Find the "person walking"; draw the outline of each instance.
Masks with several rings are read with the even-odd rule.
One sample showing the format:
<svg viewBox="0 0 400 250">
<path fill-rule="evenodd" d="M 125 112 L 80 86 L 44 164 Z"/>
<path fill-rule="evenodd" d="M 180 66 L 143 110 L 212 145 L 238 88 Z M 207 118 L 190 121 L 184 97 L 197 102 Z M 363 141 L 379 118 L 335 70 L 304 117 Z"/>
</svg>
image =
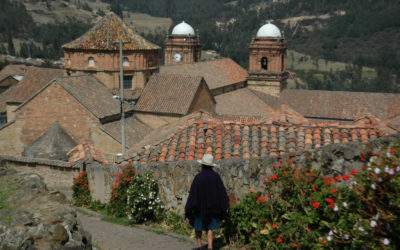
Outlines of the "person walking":
<svg viewBox="0 0 400 250">
<path fill-rule="evenodd" d="M 185 217 L 190 220 L 188 221 L 195 230 L 197 245 L 197 249 L 201 249 L 201 243 L 202 231 L 206 231 L 208 244 L 208 249 L 213 249 L 213 230 L 219 229 L 219 222 L 227 217 L 229 206 L 229 199 L 224 185 L 219 174 L 213 171 L 212 167 L 217 167 L 218 165 L 213 162 L 213 156 L 209 154 L 205 154 L 201 160 L 198 160 L 202 167 L 202 171 L 195 176 L 190 189 L 189 194 L 185 208 Z"/>
</svg>

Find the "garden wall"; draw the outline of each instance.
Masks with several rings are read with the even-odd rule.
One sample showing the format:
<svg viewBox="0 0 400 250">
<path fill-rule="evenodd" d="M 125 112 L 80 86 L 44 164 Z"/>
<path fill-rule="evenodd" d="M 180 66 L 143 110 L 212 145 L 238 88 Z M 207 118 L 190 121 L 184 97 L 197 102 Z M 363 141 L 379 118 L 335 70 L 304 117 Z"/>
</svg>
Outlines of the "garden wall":
<svg viewBox="0 0 400 250">
<path fill-rule="evenodd" d="M 48 187 L 52 189 L 63 190 L 70 190 L 73 183 L 73 177 L 75 177 L 79 174 L 80 170 L 79 168 L 71 168 L 68 162 L 53 160 L 33 158 L 28 157 L 16 156 L 10 156 L 0 155 L 0 167 L 3 167 L 15 169 L 21 172 L 28 173 L 30 172 L 35 173 L 43 177 L 45 182 Z"/>
<path fill-rule="evenodd" d="M 363 165 L 362 157 L 379 151 L 382 147 L 396 141 L 400 141 L 400 134 L 380 138 L 365 144 L 358 143 L 334 144 L 305 152 L 301 152 L 293 158 L 295 163 L 300 165 L 308 163 L 311 164 L 313 168 L 322 170 L 324 174 L 328 175 L 335 174 L 347 174 L 350 170 L 355 169 L 359 170 Z M 175 163 L 158 163 L 135 166 L 136 171 L 140 173 L 151 171 L 159 183 L 161 196 L 167 208 L 182 210 L 186 201 L 193 177 L 199 172 L 200 168 L 199 164 L 195 161 L 186 161 Z M 228 194 L 232 200 L 237 197 L 241 197 L 251 189 L 258 190 L 262 184 L 262 177 L 266 175 L 267 179 L 273 172 L 272 164 L 279 164 L 277 157 L 267 157 L 263 158 L 239 159 L 229 159 L 217 161 L 220 166 L 213 169 L 220 174 L 227 189 Z M 119 170 L 119 166 L 112 166 L 106 167 L 94 164 L 87 166 L 89 184 L 91 188 L 92 197 L 106 203 L 110 199 L 111 189 L 116 177 L 114 176 Z M 129 163 L 126 161 L 121 163 L 121 166 Z M 286 161 L 289 159 L 282 158 Z"/>
</svg>

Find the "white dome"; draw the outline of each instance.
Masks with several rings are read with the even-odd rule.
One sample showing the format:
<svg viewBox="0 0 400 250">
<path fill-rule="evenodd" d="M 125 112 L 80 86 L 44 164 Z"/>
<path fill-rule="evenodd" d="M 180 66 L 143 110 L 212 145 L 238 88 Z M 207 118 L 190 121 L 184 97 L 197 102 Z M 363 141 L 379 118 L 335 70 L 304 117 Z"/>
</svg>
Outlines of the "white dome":
<svg viewBox="0 0 400 250">
<path fill-rule="evenodd" d="M 183 21 L 183 22 L 175 26 L 172 31 L 172 35 L 189 35 L 194 36 L 195 34 L 195 32 L 193 28 L 188 24 Z"/>
<path fill-rule="evenodd" d="M 273 24 L 269 23 L 264 25 L 258 30 L 256 37 L 281 37 L 281 33 L 278 27 Z"/>
</svg>

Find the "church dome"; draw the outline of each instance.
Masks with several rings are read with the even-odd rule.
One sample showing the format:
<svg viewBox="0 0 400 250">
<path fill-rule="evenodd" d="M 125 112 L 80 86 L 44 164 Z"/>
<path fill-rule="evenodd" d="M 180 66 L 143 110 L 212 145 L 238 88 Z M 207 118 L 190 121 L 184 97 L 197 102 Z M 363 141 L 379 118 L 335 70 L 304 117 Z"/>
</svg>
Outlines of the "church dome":
<svg viewBox="0 0 400 250">
<path fill-rule="evenodd" d="M 194 36 L 195 34 L 195 32 L 193 28 L 188 24 L 183 21 L 183 22 L 175 26 L 172 31 L 172 35 L 189 35 Z"/>
<path fill-rule="evenodd" d="M 273 24 L 269 23 L 264 25 L 258 30 L 256 37 L 281 37 L 281 33 L 278 27 Z"/>
</svg>

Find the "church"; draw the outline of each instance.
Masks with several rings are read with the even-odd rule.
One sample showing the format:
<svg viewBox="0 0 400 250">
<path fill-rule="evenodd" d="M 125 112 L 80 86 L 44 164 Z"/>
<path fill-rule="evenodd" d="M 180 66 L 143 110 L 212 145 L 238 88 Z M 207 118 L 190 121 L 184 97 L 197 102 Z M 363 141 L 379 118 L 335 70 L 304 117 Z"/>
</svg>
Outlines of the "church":
<svg viewBox="0 0 400 250">
<path fill-rule="evenodd" d="M 100 20 L 85 34 L 75 40 L 63 45 L 65 66 L 63 70 L 29 68 L 22 81 L 0 94 L 0 113 L 7 117 L 7 123 L 0 127 L 0 154 L 57 159 L 76 145 L 90 143 L 102 150 L 106 157 L 121 153 L 121 102 L 117 99 L 122 85 L 124 96 L 125 131 L 126 149 L 130 152 L 124 157 L 130 157 L 139 163 L 190 160 L 200 159 L 204 153 L 211 153 L 217 159 L 258 157 L 269 155 L 282 155 L 315 148 L 332 143 L 345 143 L 351 141 L 365 142 L 384 135 L 400 132 L 400 94 L 301 90 L 287 89 L 286 42 L 279 29 L 274 24 L 268 23 L 259 28 L 254 38 L 249 45 L 249 68 L 246 70 L 229 58 L 204 61 L 201 57 L 201 36 L 188 24 L 183 22 L 175 26 L 164 42 L 164 65 L 159 64 L 160 47 L 144 39 L 112 12 Z"/>
</svg>

